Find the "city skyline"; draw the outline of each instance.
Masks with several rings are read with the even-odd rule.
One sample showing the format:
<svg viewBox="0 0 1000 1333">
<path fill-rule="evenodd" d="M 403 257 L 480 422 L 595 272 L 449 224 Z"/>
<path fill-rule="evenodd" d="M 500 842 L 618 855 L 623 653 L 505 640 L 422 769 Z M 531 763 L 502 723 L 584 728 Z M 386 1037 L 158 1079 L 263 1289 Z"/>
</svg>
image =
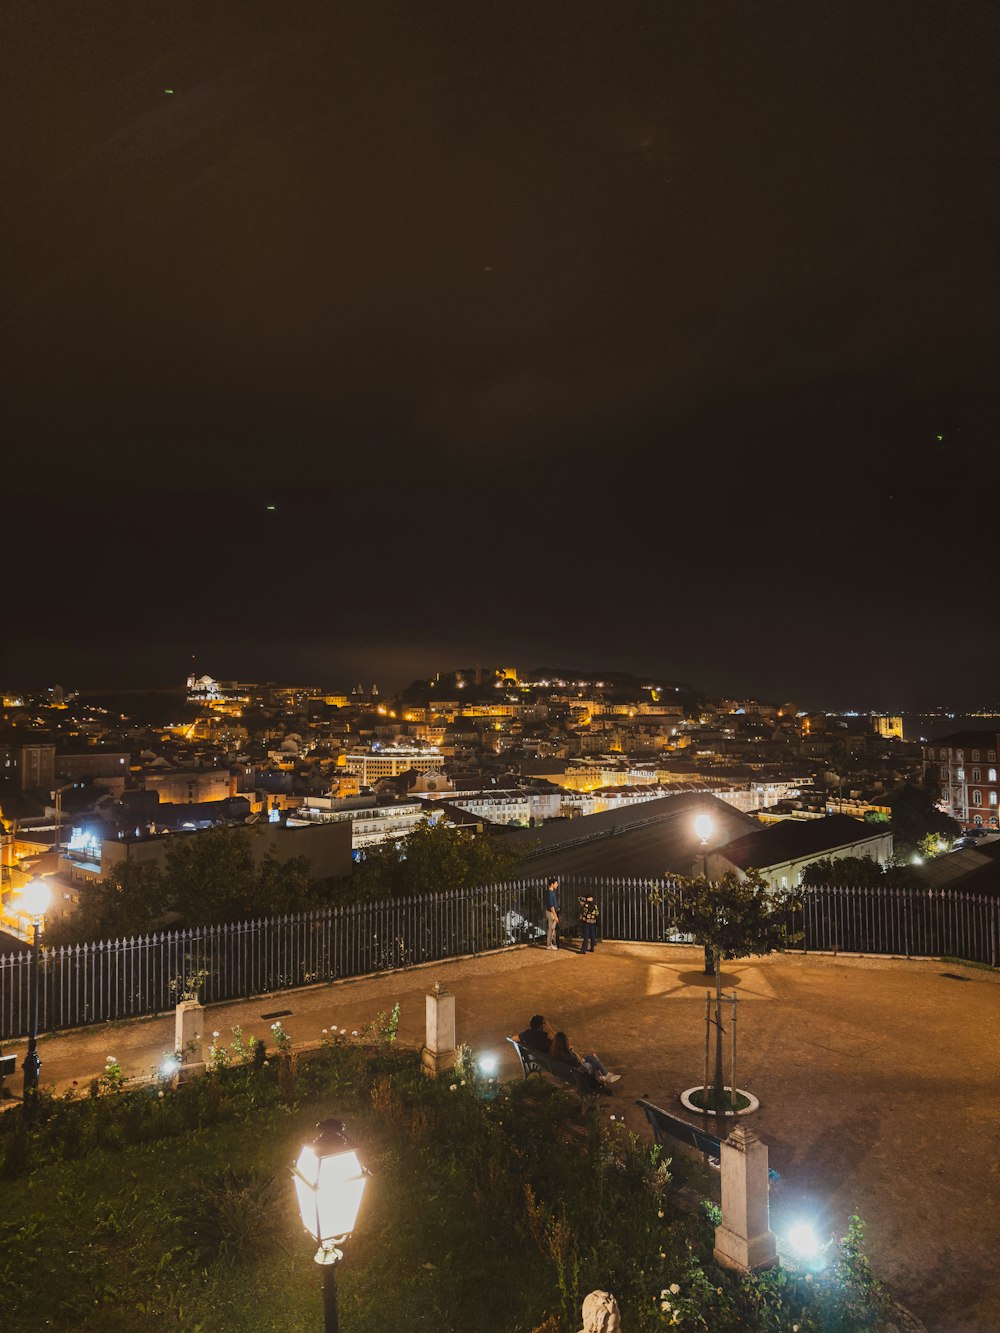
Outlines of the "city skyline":
<svg viewBox="0 0 1000 1333">
<path fill-rule="evenodd" d="M 219 1 L 210 15 L 159 3 L 125 15 L 58 4 L 12 9 L 0 22 L 11 135 L 0 151 L 7 191 L 2 227 L 5 478 L 5 591 L 15 607 L 0 659 L 4 681 L 164 687 L 184 677 L 192 657 L 212 674 L 267 679 L 380 680 L 388 690 L 461 661 L 557 662 L 665 675 L 705 692 L 807 701 L 811 707 L 978 708 L 995 698 L 996 383 L 1000 188 L 992 157 L 1000 129 L 993 88 L 1000 12 L 974 0 L 955 10 L 866 5 L 690 9 L 639 2 L 610 11 L 564 6 L 369 3 L 333 13 Z"/>
</svg>

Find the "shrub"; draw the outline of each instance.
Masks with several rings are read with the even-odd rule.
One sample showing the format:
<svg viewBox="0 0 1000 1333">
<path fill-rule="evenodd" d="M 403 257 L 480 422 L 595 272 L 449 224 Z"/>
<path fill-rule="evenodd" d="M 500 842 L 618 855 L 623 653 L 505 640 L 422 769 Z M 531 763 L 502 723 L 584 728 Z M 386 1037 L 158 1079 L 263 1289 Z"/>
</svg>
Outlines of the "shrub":
<svg viewBox="0 0 1000 1333">
<path fill-rule="evenodd" d="M 285 1182 L 258 1172 L 226 1170 L 200 1184 L 193 1198 L 177 1214 L 179 1248 L 188 1252 L 200 1264 L 218 1262 L 233 1266 L 248 1264 L 280 1247 L 288 1203 L 288 1190 Z"/>
</svg>

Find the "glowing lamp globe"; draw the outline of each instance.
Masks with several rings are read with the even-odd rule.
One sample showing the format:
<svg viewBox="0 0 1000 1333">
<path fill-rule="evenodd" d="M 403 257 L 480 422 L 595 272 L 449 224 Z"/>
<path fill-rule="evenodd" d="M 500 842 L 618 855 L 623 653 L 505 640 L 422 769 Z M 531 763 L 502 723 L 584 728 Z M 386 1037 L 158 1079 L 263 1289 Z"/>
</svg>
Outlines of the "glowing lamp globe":
<svg viewBox="0 0 1000 1333">
<path fill-rule="evenodd" d="M 711 836 L 714 828 L 714 822 L 711 816 L 705 813 L 696 816 L 694 822 L 694 826 L 696 834 L 702 842 L 707 842 Z"/>
<path fill-rule="evenodd" d="M 37 920 L 44 916 L 51 902 L 51 891 L 49 887 L 44 881 L 35 879 L 28 884 L 19 892 L 19 905 L 22 912 L 32 918 Z"/>
<path fill-rule="evenodd" d="M 343 1121 L 327 1120 L 318 1125 L 319 1135 L 312 1143 L 303 1146 L 292 1172 L 303 1226 L 321 1247 L 320 1253 L 334 1255 L 333 1243 L 349 1235 L 354 1229 L 366 1183 L 367 1175 L 346 1135 Z M 317 1262 L 327 1262 L 317 1254 Z"/>
</svg>

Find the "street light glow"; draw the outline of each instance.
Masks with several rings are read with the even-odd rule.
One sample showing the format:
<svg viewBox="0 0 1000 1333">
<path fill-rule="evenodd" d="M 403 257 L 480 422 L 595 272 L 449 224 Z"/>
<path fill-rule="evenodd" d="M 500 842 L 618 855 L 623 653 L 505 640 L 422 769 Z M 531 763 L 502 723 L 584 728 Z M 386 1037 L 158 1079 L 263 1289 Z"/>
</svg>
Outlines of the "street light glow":
<svg viewBox="0 0 1000 1333">
<path fill-rule="evenodd" d="M 694 824 L 695 831 L 701 842 L 704 843 L 708 841 L 712 834 L 714 829 L 714 822 L 710 814 L 704 813 L 700 813 L 695 817 Z"/>
<path fill-rule="evenodd" d="M 49 907 L 51 900 L 51 889 L 42 879 L 35 879 L 21 889 L 19 894 L 21 910 L 35 921 L 42 919 Z"/>
</svg>

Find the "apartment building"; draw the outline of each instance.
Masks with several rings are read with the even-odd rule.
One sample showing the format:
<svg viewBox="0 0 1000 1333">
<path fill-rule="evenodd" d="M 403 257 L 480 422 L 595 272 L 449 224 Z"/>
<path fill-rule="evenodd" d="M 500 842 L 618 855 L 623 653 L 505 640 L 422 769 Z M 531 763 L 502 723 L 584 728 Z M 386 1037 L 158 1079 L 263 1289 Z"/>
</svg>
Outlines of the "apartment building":
<svg viewBox="0 0 1000 1333">
<path fill-rule="evenodd" d="M 993 731 L 970 730 L 950 734 L 923 745 L 921 751 L 925 783 L 929 777 L 940 787 L 942 808 L 965 828 L 998 828 L 998 801 L 1000 797 L 997 755 L 1000 750 L 1000 734 Z"/>
</svg>

